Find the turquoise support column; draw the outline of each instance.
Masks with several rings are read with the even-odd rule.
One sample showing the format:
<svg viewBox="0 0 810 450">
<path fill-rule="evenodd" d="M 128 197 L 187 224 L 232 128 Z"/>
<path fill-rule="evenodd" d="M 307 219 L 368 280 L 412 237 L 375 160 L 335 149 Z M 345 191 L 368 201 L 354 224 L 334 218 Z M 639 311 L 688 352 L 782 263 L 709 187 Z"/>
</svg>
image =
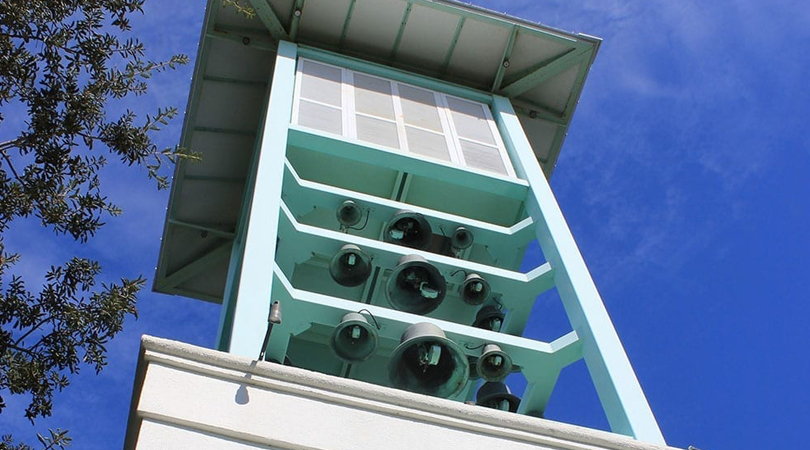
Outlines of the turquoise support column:
<svg viewBox="0 0 810 450">
<path fill-rule="evenodd" d="M 224 299 L 218 341 L 218 347 L 231 353 L 254 358 L 258 355 L 267 326 L 267 319 L 270 307 L 279 213 L 288 131 L 293 105 L 297 50 L 297 45 L 281 40 L 278 47 L 272 82 L 263 125 L 257 141 L 258 146 L 249 180 L 246 187 L 247 202 L 243 205 L 239 231 L 232 254 L 230 271 Z"/>
<path fill-rule="evenodd" d="M 496 96 L 493 103 L 493 114 L 500 130 L 518 175 L 530 183 L 530 193 L 527 202 L 527 210 L 537 225 L 536 234 L 544 254 L 554 270 L 554 281 L 572 326 L 579 336 L 584 357 L 604 410 L 613 431 L 632 436 L 639 440 L 660 444 L 665 443 L 657 423 L 593 281 L 547 181 L 539 165 L 508 98 Z"/>
</svg>

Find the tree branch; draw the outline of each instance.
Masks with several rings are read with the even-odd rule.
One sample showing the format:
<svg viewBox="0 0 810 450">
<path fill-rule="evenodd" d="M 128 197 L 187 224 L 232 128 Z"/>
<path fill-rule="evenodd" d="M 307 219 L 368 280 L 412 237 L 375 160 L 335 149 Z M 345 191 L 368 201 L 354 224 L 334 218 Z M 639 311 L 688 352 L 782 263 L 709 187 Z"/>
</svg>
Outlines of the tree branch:
<svg viewBox="0 0 810 450">
<path fill-rule="evenodd" d="M 17 172 L 12 162 L 6 152 L 6 148 L 0 148 L 0 154 L 6 162 L 9 168 L 14 176 L 21 184 L 25 185 L 24 181 L 21 178 Z"/>
<path fill-rule="evenodd" d="M 27 332 L 22 336 L 16 340 L 14 341 L 14 345 L 21 344 L 22 340 L 29 336 L 40 327 L 49 321 L 50 319 L 51 318 L 47 317 L 43 319 L 40 322 L 35 325 Z"/>
</svg>

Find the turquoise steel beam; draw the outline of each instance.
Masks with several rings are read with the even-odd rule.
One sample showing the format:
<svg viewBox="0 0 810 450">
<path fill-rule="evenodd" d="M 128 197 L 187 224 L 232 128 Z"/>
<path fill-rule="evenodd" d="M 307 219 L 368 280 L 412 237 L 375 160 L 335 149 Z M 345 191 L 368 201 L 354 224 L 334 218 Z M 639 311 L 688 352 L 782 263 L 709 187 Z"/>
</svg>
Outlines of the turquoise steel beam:
<svg viewBox="0 0 810 450">
<path fill-rule="evenodd" d="M 273 266 L 277 240 L 275 232 L 279 219 L 278 200 L 281 195 L 287 139 L 286 129 L 291 117 L 294 93 L 294 83 L 297 57 L 295 44 L 280 41 L 262 131 L 258 140 L 252 173 L 248 182 L 236 242 L 232 256 L 229 277 L 225 293 L 218 341 L 220 348 L 227 348 L 230 353 L 251 357 L 258 354 L 267 324 L 271 294 L 271 281 L 266 269 Z"/>
<path fill-rule="evenodd" d="M 530 368 L 530 374 L 558 370 L 571 364 L 581 358 L 575 333 L 571 333 L 551 343 L 490 331 L 452 322 L 408 313 L 374 305 L 359 304 L 352 301 L 297 289 L 293 287 L 286 275 L 279 267 L 275 265 L 273 273 L 273 301 L 281 301 L 284 312 L 283 328 L 274 328 L 268 352 L 268 357 L 279 361 L 286 355 L 279 350 L 286 349 L 286 345 L 282 342 L 309 329 L 314 324 L 321 324 L 333 327 L 338 324 L 345 313 L 356 312 L 362 308 L 370 311 L 381 327 L 380 335 L 397 341 L 407 327 L 416 322 L 427 322 L 439 326 L 447 336 L 458 344 L 471 356 L 479 355 L 482 344 L 493 343 L 498 345 L 513 358 L 514 363 L 523 368 Z M 539 378 L 531 381 L 544 382 Z"/>
<path fill-rule="evenodd" d="M 466 20 L 466 17 L 462 17 L 459 18 L 454 34 L 452 38 L 445 57 L 444 61 L 442 65 L 441 73 L 445 74 L 452 58 L 454 51 L 458 41 Z"/>
<path fill-rule="evenodd" d="M 522 373 L 528 382 L 518 409 L 518 413 L 537 416 L 543 414 L 559 377 L 562 367 L 540 367 L 536 365 L 530 365 L 522 368 Z M 556 354 L 561 356 L 561 360 L 574 362 L 582 359 L 582 350 L 580 342 L 575 330 L 550 343 Z M 540 383 L 534 380 L 543 380 Z M 568 353 L 565 357 L 562 353 Z"/>
<path fill-rule="evenodd" d="M 495 92 L 499 90 L 501 86 L 505 72 L 509 65 L 509 61 L 513 50 L 516 39 L 518 33 L 519 27 L 514 25 L 508 39 L 501 59 L 501 63 L 494 79 L 491 92 Z"/>
<path fill-rule="evenodd" d="M 289 35 L 281 23 L 277 15 L 267 0 L 248 0 L 251 5 L 262 22 L 267 28 L 275 40 L 289 40 Z"/>
<path fill-rule="evenodd" d="M 500 130 L 516 171 L 530 183 L 531 194 L 527 203 L 527 210 L 537 223 L 537 237 L 544 255 L 555 270 L 555 284 L 569 319 L 581 342 L 583 355 L 611 428 L 614 432 L 632 436 L 640 440 L 660 444 L 665 443 L 657 423 L 593 281 L 553 194 L 546 178 L 537 164 L 529 142 L 508 99 L 496 95 L 494 99 L 493 114 Z"/>
<path fill-rule="evenodd" d="M 389 79 L 402 82 L 486 104 L 491 104 L 492 98 L 490 93 L 420 75 L 414 73 L 401 70 L 392 67 L 345 55 L 304 45 L 299 45 L 299 56 L 310 59 Z"/>
<path fill-rule="evenodd" d="M 509 228 L 460 216 L 349 190 L 301 179 L 288 160 L 285 164 L 285 173 L 283 194 L 291 211 L 297 218 L 312 211 L 313 206 L 335 211 L 344 200 L 352 199 L 367 211 L 370 220 L 388 221 L 399 210 L 410 210 L 424 215 L 432 225 L 449 231 L 460 225 L 470 229 L 478 243 L 483 242 L 494 251 L 503 250 L 511 253 L 527 244 L 534 239 L 534 227 L 532 218 L 524 219 Z"/>
<path fill-rule="evenodd" d="M 488 192 L 521 201 L 525 199 L 528 191 L 528 183 L 522 179 L 512 178 L 444 162 L 414 154 L 408 154 L 382 146 L 316 130 L 298 125 L 290 125 L 288 141 L 290 145 L 341 158 L 387 168 L 396 168 L 407 173 L 439 179 L 476 190 Z"/>
<path fill-rule="evenodd" d="M 561 368 L 544 368 L 541 374 L 532 373 L 531 368 L 523 369 L 524 378 L 541 379 L 538 377 L 543 377 L 543 382 L 528 382 L 521 398 L 517 413 L 526 415 L 542 417 L 555 387 L 561 371 Z"/>
<path fill-rule="evenodd" d="M 278 237 L 283 241 L 296 243 L 280 247 L 278 258 L 283 269 L 291 276 L 292 263 L 303 263 L 316 254 L 332 257 L 344 244 L 355 244 L 373 257 L 373 265 L 389 268 L 395 267 L 402 256 L 413 254 L 420 255 L 431 262 L 446 277 L 460 269 L 470 273 L 477 273 L 488 281 L 494 293 L 509 293 L 508 298 L 502 299 L 502 303 L 509 309 L 528 304 L 530 308 L 537 295 L 553 287 L 554 271 L 548 263 L 542 265 L 527 274 L 511 271 L 469 261 L 392 244 L 381 241 L 298 223 L 284 201 L 281 201 L 281 216 L 278 220 Z"/>
<path fill-rule="evenodd" d="M 569 68 L 576 64 L 581 63 L 583 56 L 594 50 L 590 46 L 577 49 L 573 49 L 558 57 L 550 61 L 544 61 L 530 70 L 530 72 L 522 76 L 505 87 L 501 89 L 500 94 L 507 97 L 516 97 Z"/>
</svg>

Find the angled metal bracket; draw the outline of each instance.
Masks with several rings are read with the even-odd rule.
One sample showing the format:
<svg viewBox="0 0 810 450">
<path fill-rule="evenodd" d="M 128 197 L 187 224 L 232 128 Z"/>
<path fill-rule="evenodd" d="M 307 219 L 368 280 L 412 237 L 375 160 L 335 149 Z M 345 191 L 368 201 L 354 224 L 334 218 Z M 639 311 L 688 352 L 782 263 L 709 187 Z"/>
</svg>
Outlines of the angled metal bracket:
<svg viewBox="0 0 810 450">
<path fill-rule="evenodd" d="M 584 47 L 579 49 L 573 49 L 562 55 L 550 61 L 546 61 L 531 69 L 529 73 L 512 82 L 500 91 L 500 95 L 512 98 L 517 96 L 525 92 L 580 62 L 581 58 L 593 49 L 589 47 Z"/>
<path fill-rule="evenodd" d="M 260 19 L 270 32 L 273 37 L 277 40 L 289 40 L 289 35 L 281 23 L 277 15 L 273 10 L 270 4 L 265 0 L 249 0 L 252 6 Z"/>
</svg>

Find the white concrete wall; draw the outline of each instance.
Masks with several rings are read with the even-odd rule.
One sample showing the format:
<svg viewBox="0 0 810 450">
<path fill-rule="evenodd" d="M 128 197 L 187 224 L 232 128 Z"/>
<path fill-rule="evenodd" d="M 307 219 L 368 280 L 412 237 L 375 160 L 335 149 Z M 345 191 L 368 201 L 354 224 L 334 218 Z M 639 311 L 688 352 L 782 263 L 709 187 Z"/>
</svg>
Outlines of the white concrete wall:
<svg viewBox="0 0 810 450">
<path fill-rule="evenodd" d="M 136 379 L 125 450 L 195 449 L 242 450 L 252 449 L 405 450 L 453 449 L 520 450 L 536 449 L 595 450 L 615 449 L 660 450 L 664 448 L 610 433 L 448 401 L 299 369 L 261 362 L 184 344 L 145 336 Z"/>
</svg>

